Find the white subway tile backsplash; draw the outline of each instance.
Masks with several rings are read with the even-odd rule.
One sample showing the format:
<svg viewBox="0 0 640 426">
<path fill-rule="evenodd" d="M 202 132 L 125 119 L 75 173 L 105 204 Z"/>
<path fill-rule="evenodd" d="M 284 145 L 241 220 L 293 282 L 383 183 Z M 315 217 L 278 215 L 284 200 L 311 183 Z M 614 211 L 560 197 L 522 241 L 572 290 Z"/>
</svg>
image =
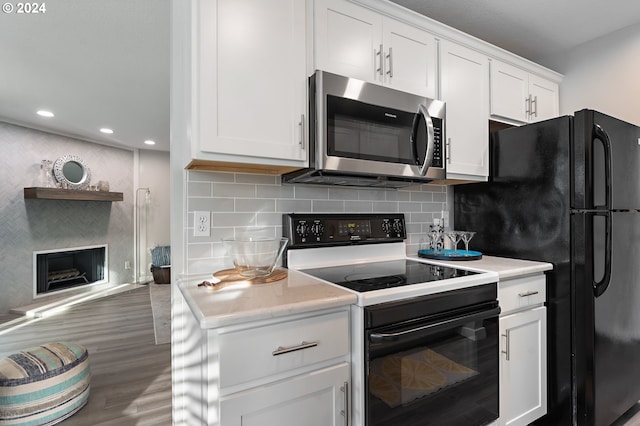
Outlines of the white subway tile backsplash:
<svg viewBox="0 0 640 426">
<path fill-rule="evenodd" d="M 213 197 L 232 197 L 255 198 L 256 196 L 256 185 L 252 184 L 221 183 L 213 183 Z"/>
<path fill-rule="evenodd" d="M 345 201 L 345 211 L 355 213 L 373 213 L 373 201 Z"/>
<path fill-rule="evenodd" d="M 235 199 L 235 212 L 275 212 L 275 208 L 276 202 L 272 199 L 261 199 L 250 198 L 246 199 Z"/>
<path fill-rule="evenodd" d="M 446 187 L 437 185 L 418 185 L 399 190 L 345 187 L 281 184 L 278 176 L 234 173 L 190 171 L 188 175 L 188 233 L 193 234 L 193 210 L 207 210 L 212 212 L 211 238 L 189 237 L 186 263 L 189 273 L 208 273 L 231 266 L 221 241 L 224 238 L 236 238 L 248 235 L 256 236 L 277 237 L 282 236 L 282 213 L 332 213 L 343 212 L 358 213 L 399 212 L 405 214 L 408 237 L 406 241 L 409 253 L 416 252 L 435 216 L 439 217 L 443 210 L 448 210 Z M 207 187 L 212 191 L 207 193 Z"/>
<path fill-rule="evenodd" d="M 319 199 L 329 199 L 329 188 L 320 186 L 300 185 L 295 185 L 295 199 L 312 199 L 314 200 Z"/>
<path fill-rule="evenodd" d="M 312 200 L 312 208 L 313 212 L 324 213 L 340 213 L 345 212 L 345 202 L 341 200 Z"/>
<path fill-rule="evenodd" d="M 282 199 L 294 199 L 294 185 L 256 185 L 256 197 L 259 198 Z"/>
<path fill-rule="evenodd" d="M 237 173 L 235 181 L 237 183 L 245 183 L 264 184 L 268 184 L 272 185 L 279 184 L 280 180 L 279 176 L 268 175 L 250 174 L 245 174 Z"/>
</svg>

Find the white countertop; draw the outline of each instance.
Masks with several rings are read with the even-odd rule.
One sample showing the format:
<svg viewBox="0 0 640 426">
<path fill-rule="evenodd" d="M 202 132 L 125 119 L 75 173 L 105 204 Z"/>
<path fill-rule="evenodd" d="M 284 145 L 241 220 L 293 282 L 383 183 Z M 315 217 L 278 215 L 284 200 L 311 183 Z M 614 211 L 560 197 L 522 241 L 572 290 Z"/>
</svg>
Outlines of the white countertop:
<svg viewBox="0 0 640 426">
<path fill-rule="evenodd" d="M 214 328 L 283 316 L 356 304 L 357 296 L 349 291 L 327 283 L 294 270 L 289 269 L 287 278 L 273 283 L 245 285 L 234 285 L 215 291 L 205 287 L 197 287 L 198 283 L 202 282 L 208 276 L 195 276 L 183 278 L 178 285 L 187 303 L 203 329 Z M 426 259 L 414 255 L 407 257 L 430 263 L 483 272 L 497 273 L 499 280 L 539 273 L 553 269 L 550 263 L 486 256 L 479 260 L 467 261 L 445 261 Z"/>
<path fill-rule="evenodd" d="M 461 261 L 445 261 L 421 258 L 416 255 L 412 255 L 407 257 L 430 263 L 444 265 L 457 268 L 474 270 L 494 272 L 498 274 L 499 280 L 539 273 L 553 269 L 553 265 L 550 263 L 506 258 L 482 255 L 484 256 L 479 260 Z"/>
<path fill-rule="evenodd" d="M 178 285 L 187 303 L 202 328 L 213 328 L 318 310 L 350 305 L 356 302 L 356 296 L 350 292 L 308 276 L 294 270 L 288 270 L 288 278 L 270 283 L 245 285 L 233 285 L 217 290 L 196 286 L 201 282 L 210 277 L 188 277 L 181 280 Z"/>
</svg>

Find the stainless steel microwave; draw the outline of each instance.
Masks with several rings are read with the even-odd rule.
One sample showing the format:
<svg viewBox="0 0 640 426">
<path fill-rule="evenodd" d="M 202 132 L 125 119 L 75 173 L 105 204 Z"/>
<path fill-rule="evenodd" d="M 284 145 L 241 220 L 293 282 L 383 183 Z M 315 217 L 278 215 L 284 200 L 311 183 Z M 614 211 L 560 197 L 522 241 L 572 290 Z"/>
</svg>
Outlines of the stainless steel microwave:
<svg viewBox="0 0 640 426">
<path fill-rule="evenodd" d="M 290 183 L 307 183 L 398 188 L 422 182 L 445 179 L 446 175 L 445 158 L 445 102 L 411 94 L 375 84 L 322 71 L 317 71 L 309 79 L 309 168 L 299 170 L 283 175 L 283 181 Z"/>
</svg>

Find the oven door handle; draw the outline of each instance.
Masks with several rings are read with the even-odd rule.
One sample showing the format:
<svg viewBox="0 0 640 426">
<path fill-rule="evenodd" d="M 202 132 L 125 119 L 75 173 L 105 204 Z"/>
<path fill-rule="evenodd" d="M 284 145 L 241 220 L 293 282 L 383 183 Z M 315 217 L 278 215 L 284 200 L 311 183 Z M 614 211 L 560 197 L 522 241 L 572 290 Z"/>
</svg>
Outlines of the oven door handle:
<svg viewBox="0 0 640 426">
<path fill-rule="evenodd" d="M 375 343 L 394 341 L 398 340 L 409 335 L 426 332 L 430 333 L 439 331 L 445 328 L 450 328 L 463 325 L 469 322 L 476 321 L 498 316 L 501 311 L 499 306 L 492 309 L 451 318 L 441 321 L 427 324 L 420 326 L 388 333 L 373 333 L 369 334 L 369 338 L 370 342 Z"/>
</svg>

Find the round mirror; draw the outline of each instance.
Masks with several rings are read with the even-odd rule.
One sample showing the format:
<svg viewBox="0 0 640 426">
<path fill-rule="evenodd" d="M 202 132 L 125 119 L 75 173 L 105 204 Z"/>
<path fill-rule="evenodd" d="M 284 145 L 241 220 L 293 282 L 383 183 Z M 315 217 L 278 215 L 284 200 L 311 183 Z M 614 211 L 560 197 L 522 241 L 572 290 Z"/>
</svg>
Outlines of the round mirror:
<svg viewBox="0 0 640 426">
<path fill-rule="evenodd" d="M 82 159 L 74 155 L 66 155 L 56 160 L 53 167 L 54 175 L 57 181 L 60 182 L 63 188 L 76 189 L 84 189 L 88 187 L 90 182 L 90 171 L 89 169 Z"/>
</svg>

